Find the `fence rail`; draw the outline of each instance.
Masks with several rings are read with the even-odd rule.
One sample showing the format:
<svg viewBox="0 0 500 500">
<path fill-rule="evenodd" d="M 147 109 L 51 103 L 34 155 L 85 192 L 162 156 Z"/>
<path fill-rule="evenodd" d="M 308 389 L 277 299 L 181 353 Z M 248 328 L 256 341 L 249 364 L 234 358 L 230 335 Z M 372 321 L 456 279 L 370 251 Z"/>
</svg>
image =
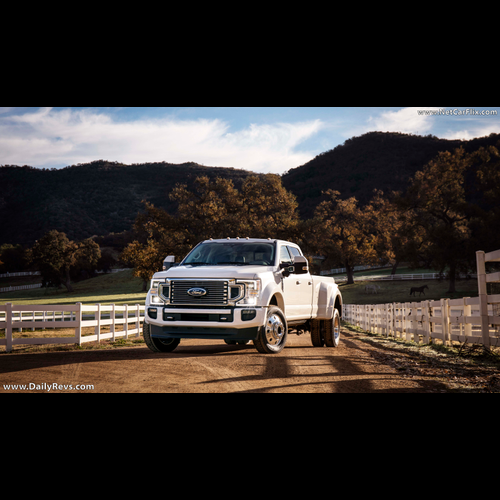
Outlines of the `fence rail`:
<svg viewBox="0 0 500 500">
<path fill-rule="evenodd" d="M 369 281 L 402 280 L 419 280 L 442 279 L 443 275 L 436 273 L 426 273 L 424 274 L 407 274 L 385 275 L 377 275 L 373 276 L 367 275 L 356 278 L 363 281 Z M 347 280 L 347 277 L 339 277 L 334 280 L 339 281 Z"/>
<path fill-rule="evenodd" d="M 15 286 L 4 287 L 0 288 L 0 293 L 21 290 L 29 289 L 33 289 L 42 287 L 42 283 L 39 283 L 35 284 Z"/>
<path fill-rule="evenodd" d="M 0 338 L 0 345 L 5 345 L 8 353 L 12 350 L 13 345 L 26 344 L 63 344 L 74 343 L 80 345 L 85 342 L 98 341 L 123 337 L 127 338 L 131 335 L 140 336 L 144 316 L 145 306 L 139 304 L 133 305 L 84 305 L 80 303 L 73 305 L 16 305 L 9 303 L 0 306 L 0 331 L 5 329 L 5 338 Z M 49 337 L 45 336 L 24 338 L 14 337 L 14 329 L 21 333 L 23 329 L 29 329 L 33 332 L 37 329 L 74 329 L 76 335 L 63 337 Z M 82 328 L 94 327 L 94 335 L 82 335 Z M 110 332 L 101 333 L 101 329 L 106 326 L 110 326 Z M 120 331 L 116 326 L 123 326 Z"/>
<path fill-rule="evenodd" d="M 11 273 L 7 272 L 7 273 L 0 274 L 0 278 L 11 277 L 31 276 L 32 275 L 41 275 L 40 271 L 28 271 L 24 272 L 15 272 Z"/>
<path fill-rule="evenodd" d="M 500 262 L 500 250 L 484 254 L 483 250 L 476 252 L 477 264 L 477 273 L 479 296 L 472 298 L 468 297 L 461 299 L 444 299 L 433 301 L 362 305 L 346 304 L 343 308 L 345 321 L 368 331 L 425 343 L 429 343 L 436 339 L 440 339 L 445 343 L 456 341 L 482 344 L 487 347 L 500 345 L 500 294 L 488 295 L 486 284 L 500 281 L 500 272 L 486 274 L 485 262 Z"/>
</svg>

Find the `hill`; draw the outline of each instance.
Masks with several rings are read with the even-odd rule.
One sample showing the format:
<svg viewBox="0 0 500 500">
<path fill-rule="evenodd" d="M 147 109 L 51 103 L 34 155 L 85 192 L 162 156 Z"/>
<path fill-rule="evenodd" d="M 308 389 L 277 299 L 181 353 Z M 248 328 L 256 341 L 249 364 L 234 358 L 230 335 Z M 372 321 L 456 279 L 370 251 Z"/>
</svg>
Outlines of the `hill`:
<svg viewBox="0 0 500 500">
<path fill-rule="evenodd" d="M 355 196 L 363 205 L 370 200 L 374 189 L 382 189 L 386 194 L 398 190 L 405 190 L 411 177 L 441 151 L 450 151 L 462 146 L 468 153 L 482 146 L 495 145 L 500 138 L 500 134 L 492 134 L 488 137 L 465 141 L 440 139 L 434 136 L 420 136 L 408 134 L 384 132 L 370 132 L 361 136 L 349 139 L 332 150 L 322 153 L 306 164 L 291 170 L 282 177 L 283 185 L 297 196 L 302 217 L 307 218 L 311 217 L 317 204 L 324 199 L 321 193 L 328 189 L 338 190 L 343 198 Z"/>
<path fill-rule="evenodd" d="M 142 208 L 141 201 L 146 200 L 167 210 L 174 209 L 168 195 L 177 182 L 192 185 L 197 176 L 206 175 L 212 178 L 218 176 L 232 179 L 237 187 L 252 172 L 232 168 L 208 167 L 194 163 L 172 164 L 163 162 L 127 165 L 121 163 L 99 160 L 86 164 L 80 164 L 60 169 L 40 169 L 27 166 L 22 167 L 7 165 L 0 168 L 0 243 L 19 243 L 29 245 L 53 228 L 65 232 L 70 239 L 79 240 L 96 235 L 105 235 L 111 232 L 117 233 L 131 229 L 138 212 Z"/>
<path fill-rule="evenodd" d="M 173 164 L 164 162 L 126 165 L 121 163 L 98 160 L 90 163 L 75 165 L 60 169 L 40 169 L 27 166 L 0 166 L 0 245 L 4 243 L 31 245 L 48 231 L 55 229 L 65 232 L 71 240 L 80 240 L 96 235 L 103 236 L 130 230 L 141 207 L 141 201 L 146 200 L 170 212 L 174 209 L 168 195 L 176 183 L 186 183 L 190 189 L 196 177 L 202 175 L 232 179 L 236 187 L 240 186 L 244 179 L 256 173 L 228 167 L 209 167 L 195 163 Z M 409 179 L 440 151 L 452 150 L 463 145 L 467 152 L 483 146 L 496 145 L 500 138 L 500 133 L 469 141 L 439 139 L 435 137 L 396 133 L 371 132 L 358 137 L 354 137 L 333 149 L 317 156 L 309 162 L 291 170 L 282 176 L 283 186 L 297 196 L 301 217 L 310 218 L 322 197 L 321 192 L 328 189 L 337 189 L 345 199 L 355 195 L 362 204 L 368 202 L 375 187 L 386 192 L 406 189 Z"/>
</svg>

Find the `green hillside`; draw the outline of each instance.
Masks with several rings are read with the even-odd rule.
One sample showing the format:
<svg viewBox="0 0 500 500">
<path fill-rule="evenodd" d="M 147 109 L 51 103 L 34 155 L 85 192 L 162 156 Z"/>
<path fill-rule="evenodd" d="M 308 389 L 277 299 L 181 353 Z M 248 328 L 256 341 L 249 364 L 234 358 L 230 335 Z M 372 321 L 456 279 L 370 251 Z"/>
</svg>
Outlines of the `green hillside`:
<svg viewBox="0 0 500 500">
<path fill-rule="evenodd" d="M 142 290 L 142 279 L 133 277 L 131 270 L 103 275 L 73 284 L 74 292 L 69 294 L 63 286 L 59 289 L 51 288 L 42 288 L 0 293 L 0 305 L 10 302 L 20 305 L 39 304 L 74 304 L 80 302 L 84 304 L 94 304 L 98 303 L 105 304 L 144 304 L 146 295 Z M 0 287 L 4 286 L 1 279 Z"/>
</svg>

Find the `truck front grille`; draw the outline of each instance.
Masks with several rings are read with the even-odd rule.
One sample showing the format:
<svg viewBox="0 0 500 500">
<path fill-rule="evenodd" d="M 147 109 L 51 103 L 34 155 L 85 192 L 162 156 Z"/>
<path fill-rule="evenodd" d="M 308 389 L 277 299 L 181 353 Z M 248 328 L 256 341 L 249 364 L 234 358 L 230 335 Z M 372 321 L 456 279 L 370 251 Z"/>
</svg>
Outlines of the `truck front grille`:
<svg viewBox="0 0 500 500">
<path fill-rule="evenodd" d="M 171 280 L 171 291 L 170 304 L 175 305 L 208 305 L 219 306 L 228 304 L 228 281 L 218 280 Z M 206 291 L 205 295 L 197 296 L 192 296 L 187 292 L 193 289 L 202 289 Z"/>
</svg>

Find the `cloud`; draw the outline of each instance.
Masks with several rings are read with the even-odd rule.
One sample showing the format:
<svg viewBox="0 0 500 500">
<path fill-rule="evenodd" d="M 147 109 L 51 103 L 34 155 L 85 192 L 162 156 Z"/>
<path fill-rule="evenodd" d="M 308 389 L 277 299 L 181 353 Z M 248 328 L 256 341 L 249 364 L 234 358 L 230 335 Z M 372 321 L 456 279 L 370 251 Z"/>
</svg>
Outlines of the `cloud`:
<svg viewBox="0 0 500 500">
<path fill-rule="evenodd" d="M 400 110 L 383 112 L 379 116 L 374 118 L 370 117 L 368 123 L 374 126 L 373 130 L 398 132 L 407 133 L 417 133 L 422 134 L 429 131 L 433 127 L 432 115 L 419 115 L 418 110 L 438 110 L 438 107 L 406 107 Z"/>
<path fill-rule="evenodd" d="M 347 137 L 358 136 L 371 131 L 394 132 L 409 133 L 422 135 L 430 132 L 434 124 L 434 116 L 417 113 L 420 110 L 437 110 L 443 108 L 435 107 L 406 107 L 396 111 L 384 111 L 377 115 L 371 116 L 361 125 L 347 130 L 344 135 Z"/>
<path fill-rule="evenodd" d="M 500 131 L 500 119 L 496 117 L 493 117 L 488 120 L 488 123 L 484 124 L 484 120 L 480 123 L 476 123 L 470 124 L 467 129 L 459 130 L 449 130 L 442 135 L 443 138 L 453 140 L 457 139 L 462 140 L 470 140 L 475 138 L 487 136 L 493 133 L 498 134 Z"/>
<path fill-rule="evenodd" d="M 0 116 L 0 164 L 29 165 L 39 167 L 61 166 L 87 162 L 98 159 L 122 162 L 126 164 L 161 161 L 176 163 L 193 161 L 207 165 L 242 168 L 255 171 L 280 173 L 309 161 L 316 153 L 294 151 L 297 146 L 321 130 L 324 125 L 319 119 L 299 123 L 253 124 L 242 130 L 230 132 L 228 123 L 218 119 L 181 120 L 173 117 L 115 122 L 109 115 L 90 109 L 78 110 L 66 109 L 58 111 L 51 108 L 41 108 L 35 111 L 11 116 Z"/>
</svg>

